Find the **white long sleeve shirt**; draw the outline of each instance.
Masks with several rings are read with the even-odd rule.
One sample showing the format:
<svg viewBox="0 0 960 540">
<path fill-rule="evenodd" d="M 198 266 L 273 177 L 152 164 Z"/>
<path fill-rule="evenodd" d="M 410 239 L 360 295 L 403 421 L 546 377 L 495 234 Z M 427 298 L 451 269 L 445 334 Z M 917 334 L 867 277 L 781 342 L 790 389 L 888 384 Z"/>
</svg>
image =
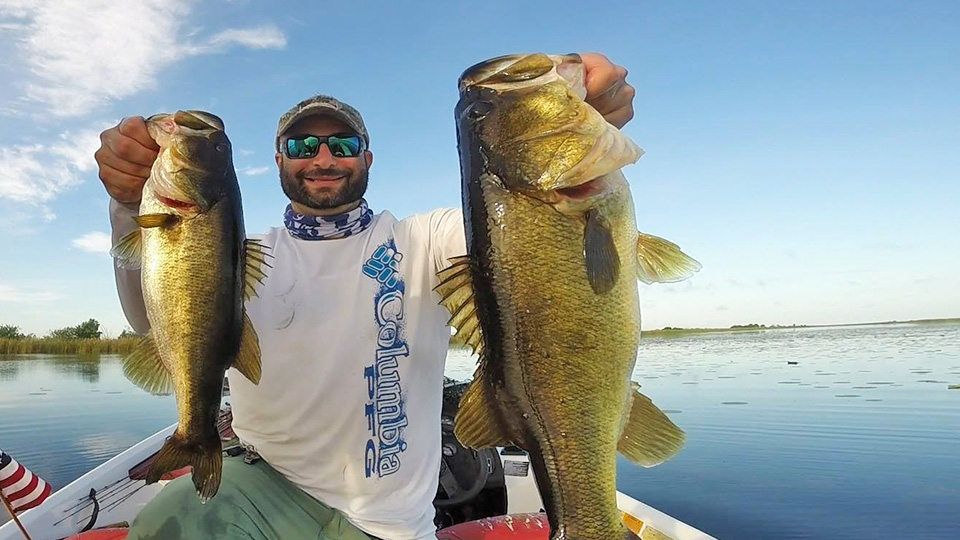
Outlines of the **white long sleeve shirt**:
<svg viewBox="0 0 960 540">
<path fill-rule="evenodd" d="M 355 526 L 372 535 L 393 540 L 410 540 L 434 537 L 432 501 L 436 493 L 440 462 L 440 417 L 444 365 L 450 332 L 446 325 L 449 315 L 432 289 L 437 283 L 436 272 L 448 265 L 448 258 L 466 253 L 461 211 L 443 209 L 398 220 L 387 211 L 376 215 L 366 231 L 338 240 L 302 240 L 292 237 L 283 227 L 271 229 L 259 239 L 272 248 L 273 265 L 257 296 L 245 305 L 260 341 L 263 371 L 259 385 L 254 385 L 233 369 L 228 370 L 236 434 L 290 481 L 325 504 L 342 512 Z M 147 329 L 138 271 L 117 270 L 118 289 L 126 318 L 139 333 Z M 132 219 L 137 207 L 110 203 L 114 242 L 136 226 Z"/>
</svg>

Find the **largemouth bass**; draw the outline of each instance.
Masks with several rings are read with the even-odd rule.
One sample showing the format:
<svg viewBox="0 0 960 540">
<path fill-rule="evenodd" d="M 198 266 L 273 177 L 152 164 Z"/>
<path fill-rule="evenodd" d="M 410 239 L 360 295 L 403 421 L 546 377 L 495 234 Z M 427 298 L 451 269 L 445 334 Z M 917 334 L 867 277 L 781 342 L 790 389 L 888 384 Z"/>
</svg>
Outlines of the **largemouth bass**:
<svg viewBox="0 0 960 540">
<path fill-rule="evenodd" d="M 676 281 L 690 276 L 700 265 L 666 240 L 637 232 L 631 191 L 619 168 L 638 159 L 643 152 L 584 101 L 584 70 L 579 56 L 531 54 L 496 58 L 471 67 L 460 77 L 456 116 L 462 178 L 462 198 L 469 254 L 438 274 L 440 292 L 460 341 L 472 346 L 481 359 L 473 382 L 462 398 L 454 432 L 465 446 L 477 448 L 513 444 L 528 451 L 551 527 L 551 539 L 616 540 L 635 537 L 622 523 L 616 502 L 616 452 L 639 464 L 652 467 L 674 455 L 683 446 L 684 434 L 631 381 L 641 331 L 637 279 L 647 282 Z"/>
<path fill-rule="evenodd" d="M 151 393 L 175 395 L 178 407 L 178 427 L 161 449 L 147 473 L 147 483 L 155 482 L 165 473 L 189 465 L 193 466 L 193 482 L 202 500 L 215 496 L 221 480 L 221 445 L 216 423 L 220 405 L 225 371 L 232 366 L 256 384 L 261 376 L 260 351 L 257 336 L 244 310 L 244 301 L 263 277 L 267 254 L 261 245 L 245 238 L 239 186 L 233 165 L 231 145 L 220 118 L 198 110 L 151 116 L 146 122 L 148 131 L 161 149 L 143 190 L 139 216 L 135 218 L 140 228 L 122 239 L 113 253 L 121 267 L 140 267 L 143 296 L 151 330 L 135 351 L 124 360 L 124 372 L 131 381 Z"/>
</svg>

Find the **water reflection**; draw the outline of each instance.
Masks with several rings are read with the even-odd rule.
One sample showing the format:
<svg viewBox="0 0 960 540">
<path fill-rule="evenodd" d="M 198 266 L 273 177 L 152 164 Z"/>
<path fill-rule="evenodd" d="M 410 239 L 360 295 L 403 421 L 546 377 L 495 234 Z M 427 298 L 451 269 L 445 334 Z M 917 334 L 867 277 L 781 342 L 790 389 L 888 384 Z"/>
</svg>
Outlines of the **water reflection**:
<svg viewBox="0 0 960 540">
<path fill-rule="evenodd" d="M 51 357 L 51 365 L 57 373 L 70 376 L 76 376 L 81 380 L 88 383 L 98 383 L 100 379 L 100 372 L 101 360 L 100 356 L 88 357 L 76 357 L 64 356 L 62 357 Z"/>
<path fill-rule="evenodd" d="M 6 358 L 0 355 L 0 382 L 15 380 L 18 376 L 20 368 L 20 363 Z"/>
<path fill-rule="evenodd" d="M 0 359 L 0 442 L 3 448 L 54 486 L 61 487 L 138 441 L 175 422 L 176 418 L 175 402 L 172 396 L 153 396 L 137 388 L 123 376 L 121 357 L 107 355 L 83 358 L 47 355 L 19 355 Z"/>
</svg>

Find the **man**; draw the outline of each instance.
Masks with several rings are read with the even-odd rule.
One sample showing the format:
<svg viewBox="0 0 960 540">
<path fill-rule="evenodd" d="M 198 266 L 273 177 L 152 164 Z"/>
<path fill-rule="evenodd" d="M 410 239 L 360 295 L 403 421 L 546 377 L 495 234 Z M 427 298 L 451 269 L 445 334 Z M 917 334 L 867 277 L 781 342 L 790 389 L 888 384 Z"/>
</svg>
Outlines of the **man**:
<svg viewBox="0 0 960 540">
<path fill-rule="evenodd" d="M 280 118 L 276 142 L 276 160 L 283 190 L 291 202 L 284 216 L 284 227 L 271 229 L 262 238 L 276 259 L 258 295 L 245 306 L 261 342 L 263 372 L 259 386 L 230 373 L 235 433 L 263 459 L 252 464 L 225 458 L 219 494 L 202 507 L 189 480 L 175 481 L 141 512 L 130 531 L 129 539 L 224 538 L 279 539 L 312 538 L 413 540 L 434 537 L 433 506 L 440 466 L 440 414 L 444 364 L 449 336 L 446 312 L 435 293 L 436 272 L 448 265 L 448 259 L 466 253 L 461 211 L 446 208 L 398 220 L 387 211 L 374 215 L 363 200 L 373 159 L 369 136 L 360 114 L 350 106 L 324 95 L 304 100 Z M 134 228 L 140 194 L 158 150 L 140 117 L 131 117 L 101 134 L 102 145 L 96 154 L 102 180 L 110 196 L 114 243 Z M 633 88 L 625 82 L 626 71 L 599 54 L 585 54 L 587 101 L 619 128 L 632 118 Z M 138 333 L 148 330 L 138 271 L 117 270 L 117 281 L 125 316 Z"/>
</svg>

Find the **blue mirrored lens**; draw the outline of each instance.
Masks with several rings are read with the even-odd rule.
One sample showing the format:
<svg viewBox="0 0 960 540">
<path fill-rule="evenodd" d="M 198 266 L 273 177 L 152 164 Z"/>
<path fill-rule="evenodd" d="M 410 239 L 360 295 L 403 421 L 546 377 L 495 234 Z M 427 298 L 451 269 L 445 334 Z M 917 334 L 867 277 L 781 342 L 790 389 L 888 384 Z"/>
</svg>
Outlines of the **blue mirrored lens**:
<svg viewBox="0 0 960 540">
<path fill-rule="evenodd" d="M 319 139 L 314 136 L 308 136 L 303 138 L 291 138 L 286 141 L 287 156 L 293 158 L 300 158 L 311 157 L 316 155 L 319 145 Z"/>
<path fill-rule="evenodd" d="M 344 137 L 338 136 L 330 136 L 327 142 L 332 154 L 337 157 L 352 157 L 356 156 L 360 153 L 361 143 L 359 136 L 348 136 Z"/>
</svg>

